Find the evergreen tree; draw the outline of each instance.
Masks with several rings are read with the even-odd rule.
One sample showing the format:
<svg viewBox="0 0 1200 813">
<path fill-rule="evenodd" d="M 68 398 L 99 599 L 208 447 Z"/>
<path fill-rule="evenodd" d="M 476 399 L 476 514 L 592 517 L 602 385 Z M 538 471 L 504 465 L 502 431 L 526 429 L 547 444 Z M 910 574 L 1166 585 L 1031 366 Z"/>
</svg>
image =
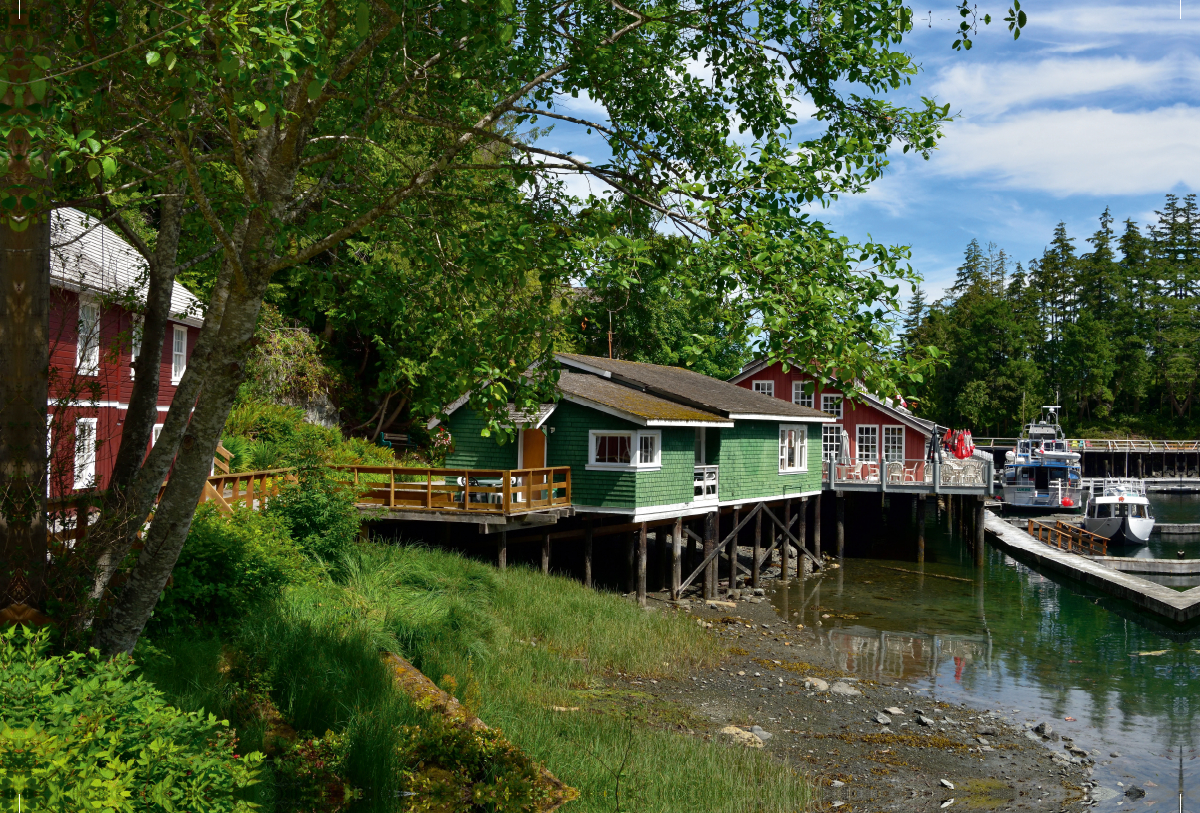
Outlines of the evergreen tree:
<svg viewBox="0 0 1200 813">
<path fill-rule="evenodd" d="M 902 327 L 906 345 L 909 338 L 915 334 L 923 322 L 928 305 L 927 304 L 925 294 L 919 283 L 914 286 Z"/>
</svg>

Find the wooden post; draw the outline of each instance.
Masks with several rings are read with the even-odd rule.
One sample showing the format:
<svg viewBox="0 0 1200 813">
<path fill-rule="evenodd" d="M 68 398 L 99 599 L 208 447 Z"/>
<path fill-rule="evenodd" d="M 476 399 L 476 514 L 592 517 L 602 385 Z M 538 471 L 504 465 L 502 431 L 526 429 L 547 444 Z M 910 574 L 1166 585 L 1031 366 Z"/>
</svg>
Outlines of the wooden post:
<svg viewBox="0 0 1200 813">
<path fill-rule="evenodd" d="M 697 540 L 692 536 L 688 534 L 687 541 L 688 548 L 684 566 L 691 572 L 697 566 Z"/>
<path fill-rule="evenodd" d="M 738 538 L 737 528 L 740 521 L 740 507 L 735 507 L 733 513 L 733 530 L 728 545 L 729 566 L 728 583 L 728 590 L 731 592 L 736 589 L 737 567 L 737 557 L 738 559 L 737 546 Z"/>
<path fill-rule="evenodd" d="M 925 559 L 925 536 L 926 514 L 926 496 L 920 493 L 917 497 L 917 549 L 918 563 L 923 563 Z"/>
<path fill-rule="evenodd" d="M 589 518 L 585 520 L 584 539 L 584 583 L 585 587 L 589 588 L 593 587 L 592 561 L 593 539 L 593 520 Z"/>
<path fill-rule="evenodd" d="M 800 544 L 801 549 L 798 553 L 796 562 L 797 574 L 801 576 L 804 566 L 804 551 L 807 550 L 807 516 L 809 508 L 809 499 L 803 496 L 800 500 L 800 507 L 795 535 Z"/>
<path fill-rule="evenodd" d="M 821 540 L 822 518 L 822 493 L 819 492 L 814 498 L 814 518 L 813 541 L 813 552 L 816 559 L 821 560 Z"/>
<path fill-rule="evenodd" d="M 638 534 L 637 569 L 637 598 L 639 606 L 646 607 L 647 547 L 647 523 L 642 521 Z"/>
<path fill-rule="evenodd" d="M 549 571 L 550 563 L 551 543 L 549 531 L 544 531 L 542 537 L 541 560 L 541 570 L 544 575 L 548 575 Z"/>
<path fill-rule="evenodd" d="M 760 569 L 761 547 L 762 517 L 762 502 L 755 509 L 756 513 L 751 580 L 751 586 L 757 589 L 760 585 Z"/>
<path fill-rule="evenodd" d="M 634 593 L 637 588 L 636 557 L 637 536 L 636 532 L 625 534 L 626 544 L 625 556 L 626 564 L 626 593 Z"/>
<path fill-rule="evenodd" d="M 780 541 L 781 565 L 781 579 L 785 584 L 789 578 L 790 561 L 789 560 L 790 542 L 785 534 L 781 534 Z M 788 498 L 785 502 L 785 511 L 784 526 L 790 533 L 791 524 L 792 500 Z"/>
<path fill-rule="evenodd" d="M 682 517 L 677 517 L 674 524 L 671 539 L 671 581 L 670 588 L 672 600 L 678 600 L 680 591 L 679 586 L 682 580 L 681 554 L 682 550 Z"/>
<path fill-rule="evenodd" d="M 839 561 L 844 558 L 845 536 L 845 497 L 844 492 L 836 492 L 836 553 Z"/>
<path fill-rule="evenodd" d="M 977 498 L 974 514 L 975 563 L 977 567 L 983 567 L 985 563 L 985 530 L 984 500 L 982 496 Z"/>
<path fill-rule="evenodd" d="M 497 543 L 497 568 L 502 571 L 506 570 L 507 547 L 507 530 L 501 530 Z"/>
<path fill-rule="evenodd" d="M 716 520 L 719 514 L 714 511 L 710 511 L 704 515 L 704 559 L 708 559 L 716 545 Z M 704 598 L 716 598 L 716 579 L 713 578 L 715 569 L 715 562 L 709 562 L 708 567 L 704 568 Z"/>
</svg>

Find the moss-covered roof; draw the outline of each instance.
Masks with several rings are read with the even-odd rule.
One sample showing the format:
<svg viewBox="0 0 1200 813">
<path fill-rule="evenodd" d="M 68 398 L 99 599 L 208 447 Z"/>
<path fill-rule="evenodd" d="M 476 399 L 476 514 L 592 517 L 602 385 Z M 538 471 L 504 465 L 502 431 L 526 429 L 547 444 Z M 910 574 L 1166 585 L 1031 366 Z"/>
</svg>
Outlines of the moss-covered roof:
<svg viewBox="0 0 1200 813">
<path fill-rule="evenodd" d="M 558 352 L 555 357 L 566 366 L 587 371 L 609 374 L 615 386 L 629 385 L 644 390 L 644 394 L 657 396 L 725 417 L 744 415 L 762 415 L 776 418 L 809 421 L 830 421 L 830 416 L 815 409 L 798 405 L 782 399 L 768 397 L 736 385 L 682 368 Z"/>
<path fill-rule="evenodd" d="M 716 414 L 667 400 L 595 375 L 563 371 L 559 379 L 559 387 L 564 396 L 576 398 L 618 411 L 648 421 L 728 424 L 728 419 Z"/>
</svg>

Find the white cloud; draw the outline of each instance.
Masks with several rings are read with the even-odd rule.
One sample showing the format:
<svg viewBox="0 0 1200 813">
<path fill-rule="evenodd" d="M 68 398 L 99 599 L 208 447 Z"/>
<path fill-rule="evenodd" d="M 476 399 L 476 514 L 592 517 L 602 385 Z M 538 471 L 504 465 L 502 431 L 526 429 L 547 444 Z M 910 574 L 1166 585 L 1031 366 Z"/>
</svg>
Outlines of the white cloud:
<svg viewBox="0 0 1200 813">
<path fill-rule="evenodd" d="M 1126 113 L 1090 108 L 1028 112 L 987 124 L 961 123 L 949 128 L 933 167 L 937 173 L 989 179 L 1001 186 L 1048 192 L 1057 195 L 1084 194 L 1106 195 L 1163 192 L 1181 186 L 1200 190 L 1200 161 L 1195 160 L 1200 143 L 1200 108 L 1181 105 L 1142 112 Z"/>
<path fill-rule="evenodd" d="M 980 115 L 996 115 L 1013 109 L 1039 105 L 1057 101 L 1079 103 L 1082 97 L 1103 94 L 1109 99 L 1118 94 L 1132 94 L 1141 105 L 1151 99 L 1190 97 L 1200 99 L 1200 60 L 1191 54 L 1174 53 L 1153 62 L 1118 56 L 1102 58 L 1046 59 L 1036 63 L 1012 62 L 970 65 L 955 65 L 943 71 L 931 88 L 938 98 L 968 118 Z"/>
<path fill-rule="evenodd" d="M 1076 39 L 1090 35 L 1110 35 L 1128 41 L 1129 37 L 1137 35 L 1153 35 L 1159 37 L 1181 37 L 1193 39 L 1200 35 L 1200 7 L 1192 0 L 1180 4 L 1159 0 L 1151 4 L 1145 3 L 1117 5 L 1064 4 L 1052 9 L 1039 4 L 1030 8 L 1030 19 L 1024 33 L 1039 37 L 1047 30 L 1052 30 Z"/>
</svg>

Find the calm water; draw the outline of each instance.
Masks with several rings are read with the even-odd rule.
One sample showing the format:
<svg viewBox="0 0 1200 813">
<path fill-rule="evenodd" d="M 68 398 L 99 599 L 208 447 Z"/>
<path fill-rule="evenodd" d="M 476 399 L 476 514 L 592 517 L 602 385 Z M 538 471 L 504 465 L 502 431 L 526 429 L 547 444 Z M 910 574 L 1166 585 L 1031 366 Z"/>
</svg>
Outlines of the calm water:
<svg viewBox="0 0 1200 813">
<path fill-rule="evenodd" d="M 931 512 L 927 537 L 927 559 L 921 575 L 915 562 L 877 559 L 847 559 L 842 569 L 793 585 L 773 601 L 795 621 L 817 628 L 821 642 L 847 671 L 865 676 L 904 679 L 922 695 L 1001 711 L 1015 721 L 1047 721 L 1082 747 L 1100 751 L 1093 779 L 1116 791 L 1118 781 L 1143 787 L 1149 795 L 1138 803 L 1120 797 L 1099 804 L 1098 810 L 1178 811 L 1179 746 L 1182 750 L 1186 810 L 1200 809 L 1200 625 L 1183 628 L 1157 620 L 1130 605 L 1055 575 L 1040 573 L 989 547 L 986 567 L 977 572 L 964 545 L 935 523 Z M 1200 521 L 1200 499 L 1190 496 L 1193 514 L 1173 521 Z"/>
<path fill-rule="evenodd" d="M 1113 551 L 1114 555 L 1130 556 L 1138 558 L 1177 558 L 1179 549 L 1184 551 L 1184 558 L 1200 558 L 1200 535 L 1159 534 L 1155 532 L 1145 546 L 1117 549 Z M 1200 523 L 1200 494 L 1168 494 L 1151 492 L 1147 495 L 1153 507 L 1156 523 Z M 1193 580 L 1192 587 L 1200 583 L 1200 579 Z"/>
</svg>

